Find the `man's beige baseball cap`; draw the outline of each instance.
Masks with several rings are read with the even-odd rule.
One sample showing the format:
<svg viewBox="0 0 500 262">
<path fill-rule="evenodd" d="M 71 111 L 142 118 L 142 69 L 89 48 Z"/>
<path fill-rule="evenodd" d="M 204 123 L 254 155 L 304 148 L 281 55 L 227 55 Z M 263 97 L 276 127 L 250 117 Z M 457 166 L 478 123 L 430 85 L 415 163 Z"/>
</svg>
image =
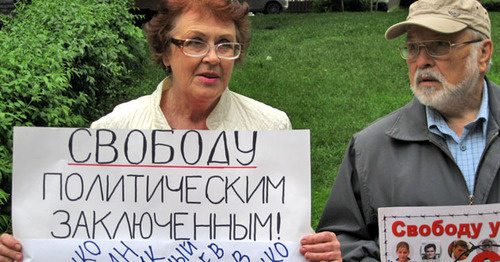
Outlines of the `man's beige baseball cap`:
<svg viewBox="0 0 500 262">
<path fill-rule="evenodd" d="M 409 9 L 409 14 L 406 21 L 398 23 L 392 26 L 386 31 L 385 36 L 387 40 L 393 39 L 407 32 L 408 25 L 418 25 L 440 33 L 449 34 L 458 32 L 468 27 L 480 32 L 491 39 L 491 23 L 486 9 L 476 0 L 418 0 L 411 5 Z"/>
</svg>

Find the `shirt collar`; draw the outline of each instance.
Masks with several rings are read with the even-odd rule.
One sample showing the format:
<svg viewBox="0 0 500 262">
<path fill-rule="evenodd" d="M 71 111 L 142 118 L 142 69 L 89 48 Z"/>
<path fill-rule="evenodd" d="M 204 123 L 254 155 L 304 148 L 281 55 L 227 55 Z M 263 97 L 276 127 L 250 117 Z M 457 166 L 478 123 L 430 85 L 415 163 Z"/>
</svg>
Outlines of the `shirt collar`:
<svg viewBox="0 0 500 262">
<path fill-rule="evenodd" d="M 429 106 L 425 106 L 426 110 L 427 122 L 428 130 L 431 132 L 441 136 L 445 133 L 445 130 L 449 129 L 448 125 L 440 113 L 436 110 Z M 483 136 L 486 137 L 487 128 L 487 124 L 489 117 L 489 108 L 488 103 L 489 105 L 488 88 L 485 80 L 483 83 L 483 91 L 481 105 L 478 114 L 477 118 L 471 123 L 477 123 L 482 119 L 482 127 Z"/>
</svg>

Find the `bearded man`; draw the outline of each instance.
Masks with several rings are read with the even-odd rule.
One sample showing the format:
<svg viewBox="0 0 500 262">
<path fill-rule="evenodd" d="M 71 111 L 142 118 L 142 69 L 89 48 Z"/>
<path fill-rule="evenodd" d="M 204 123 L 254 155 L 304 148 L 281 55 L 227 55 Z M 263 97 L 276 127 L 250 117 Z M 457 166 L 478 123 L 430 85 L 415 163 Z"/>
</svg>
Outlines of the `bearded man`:
<svg viewBox="0 0 500 262">
<path fill-rule="evenodd" d="M 500 203 L 500 137 L 500 87 L 486 78 L 493 50 L 491 38 L 491 23 L 487 12 L 477 0 L 420 0 L 411 5 L 406 21 L 391 26 L 384 36 L 389 40 L 407 34 L 399 49 L 402 58 L 406 60 L 409 72 L 409 78 L 415 98 L 405 106 L 378 120 L 352 137 L 317 230 L 335 232 L 341 245 L 342 256 L 345 261 L 378 261 L 380 257 L 377 209 L 381 207 L 410 206 L 432 206 Z"/>
</svg>

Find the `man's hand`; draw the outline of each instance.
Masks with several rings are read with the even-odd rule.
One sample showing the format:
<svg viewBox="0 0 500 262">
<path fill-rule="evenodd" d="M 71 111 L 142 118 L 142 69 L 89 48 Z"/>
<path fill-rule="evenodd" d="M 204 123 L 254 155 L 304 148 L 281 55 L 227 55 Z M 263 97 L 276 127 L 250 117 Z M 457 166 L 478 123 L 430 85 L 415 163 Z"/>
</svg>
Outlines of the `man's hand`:
<svg viewBox="0 0 500 262">
<path fill-rule="evenodd" d="M 340 244 L 335 234 L 331 232 L 322 232 L 312 235 L 304 236 L 301 240 L 301 244 L 300 253 L 309 261 L 336 261 L 341 262 L 342 260 L 340 248 Z"/>
</svg>

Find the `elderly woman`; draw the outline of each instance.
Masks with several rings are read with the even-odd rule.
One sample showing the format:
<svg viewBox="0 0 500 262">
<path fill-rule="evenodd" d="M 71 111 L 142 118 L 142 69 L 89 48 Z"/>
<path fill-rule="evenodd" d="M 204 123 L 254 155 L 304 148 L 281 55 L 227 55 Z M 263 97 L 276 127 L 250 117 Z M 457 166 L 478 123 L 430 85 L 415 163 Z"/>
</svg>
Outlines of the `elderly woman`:
<svg viewBox="0 0 500 262">
<path fill-rule="evenodd" d="M 257 101 L 230 91 L 228 87 L 235 62 L 242 59 L 249 42 L 248 4 L 243 5 L 236 1 L 192 1 L 173 0 L 161 2 L 158 15 L 145 26 L 149 43 L 152 49 L 155 61 L 171 75 L 161 82 L 153 94 L 119 105 L 110 113 L 92 124 L 91 128 L 178 129 L 217 129 L 262 130 L 291 129 L 291 124 L 285 113 Z"/>
<path fill-rule="evenodd" d="M 291 123 L 285 113 L 257 101 L 230 91 L 228 87 L 235 61 L 241 60 L 249 43 L 248 4 L 241 4 L 236 0 L 163 0 L 159 7 L 159 13 L 145 27 L 156 62 L 171 75 L 163 80 L 152 94 L 117 106 L 111 113 L 92 123 L 92 128 L 166 129 L 212 129 L 251 130 L 276 130 L 291 129 Z M 340 246 L 334 233 L 325 232 L 304 237 L 301 241 L 300 251 L 308 260 L 329 261 L 341 261 Z M 4 234 L 0 238 L 0 261 L 22 260 L 21 245 L 12 235 Z"/>
</svg>

